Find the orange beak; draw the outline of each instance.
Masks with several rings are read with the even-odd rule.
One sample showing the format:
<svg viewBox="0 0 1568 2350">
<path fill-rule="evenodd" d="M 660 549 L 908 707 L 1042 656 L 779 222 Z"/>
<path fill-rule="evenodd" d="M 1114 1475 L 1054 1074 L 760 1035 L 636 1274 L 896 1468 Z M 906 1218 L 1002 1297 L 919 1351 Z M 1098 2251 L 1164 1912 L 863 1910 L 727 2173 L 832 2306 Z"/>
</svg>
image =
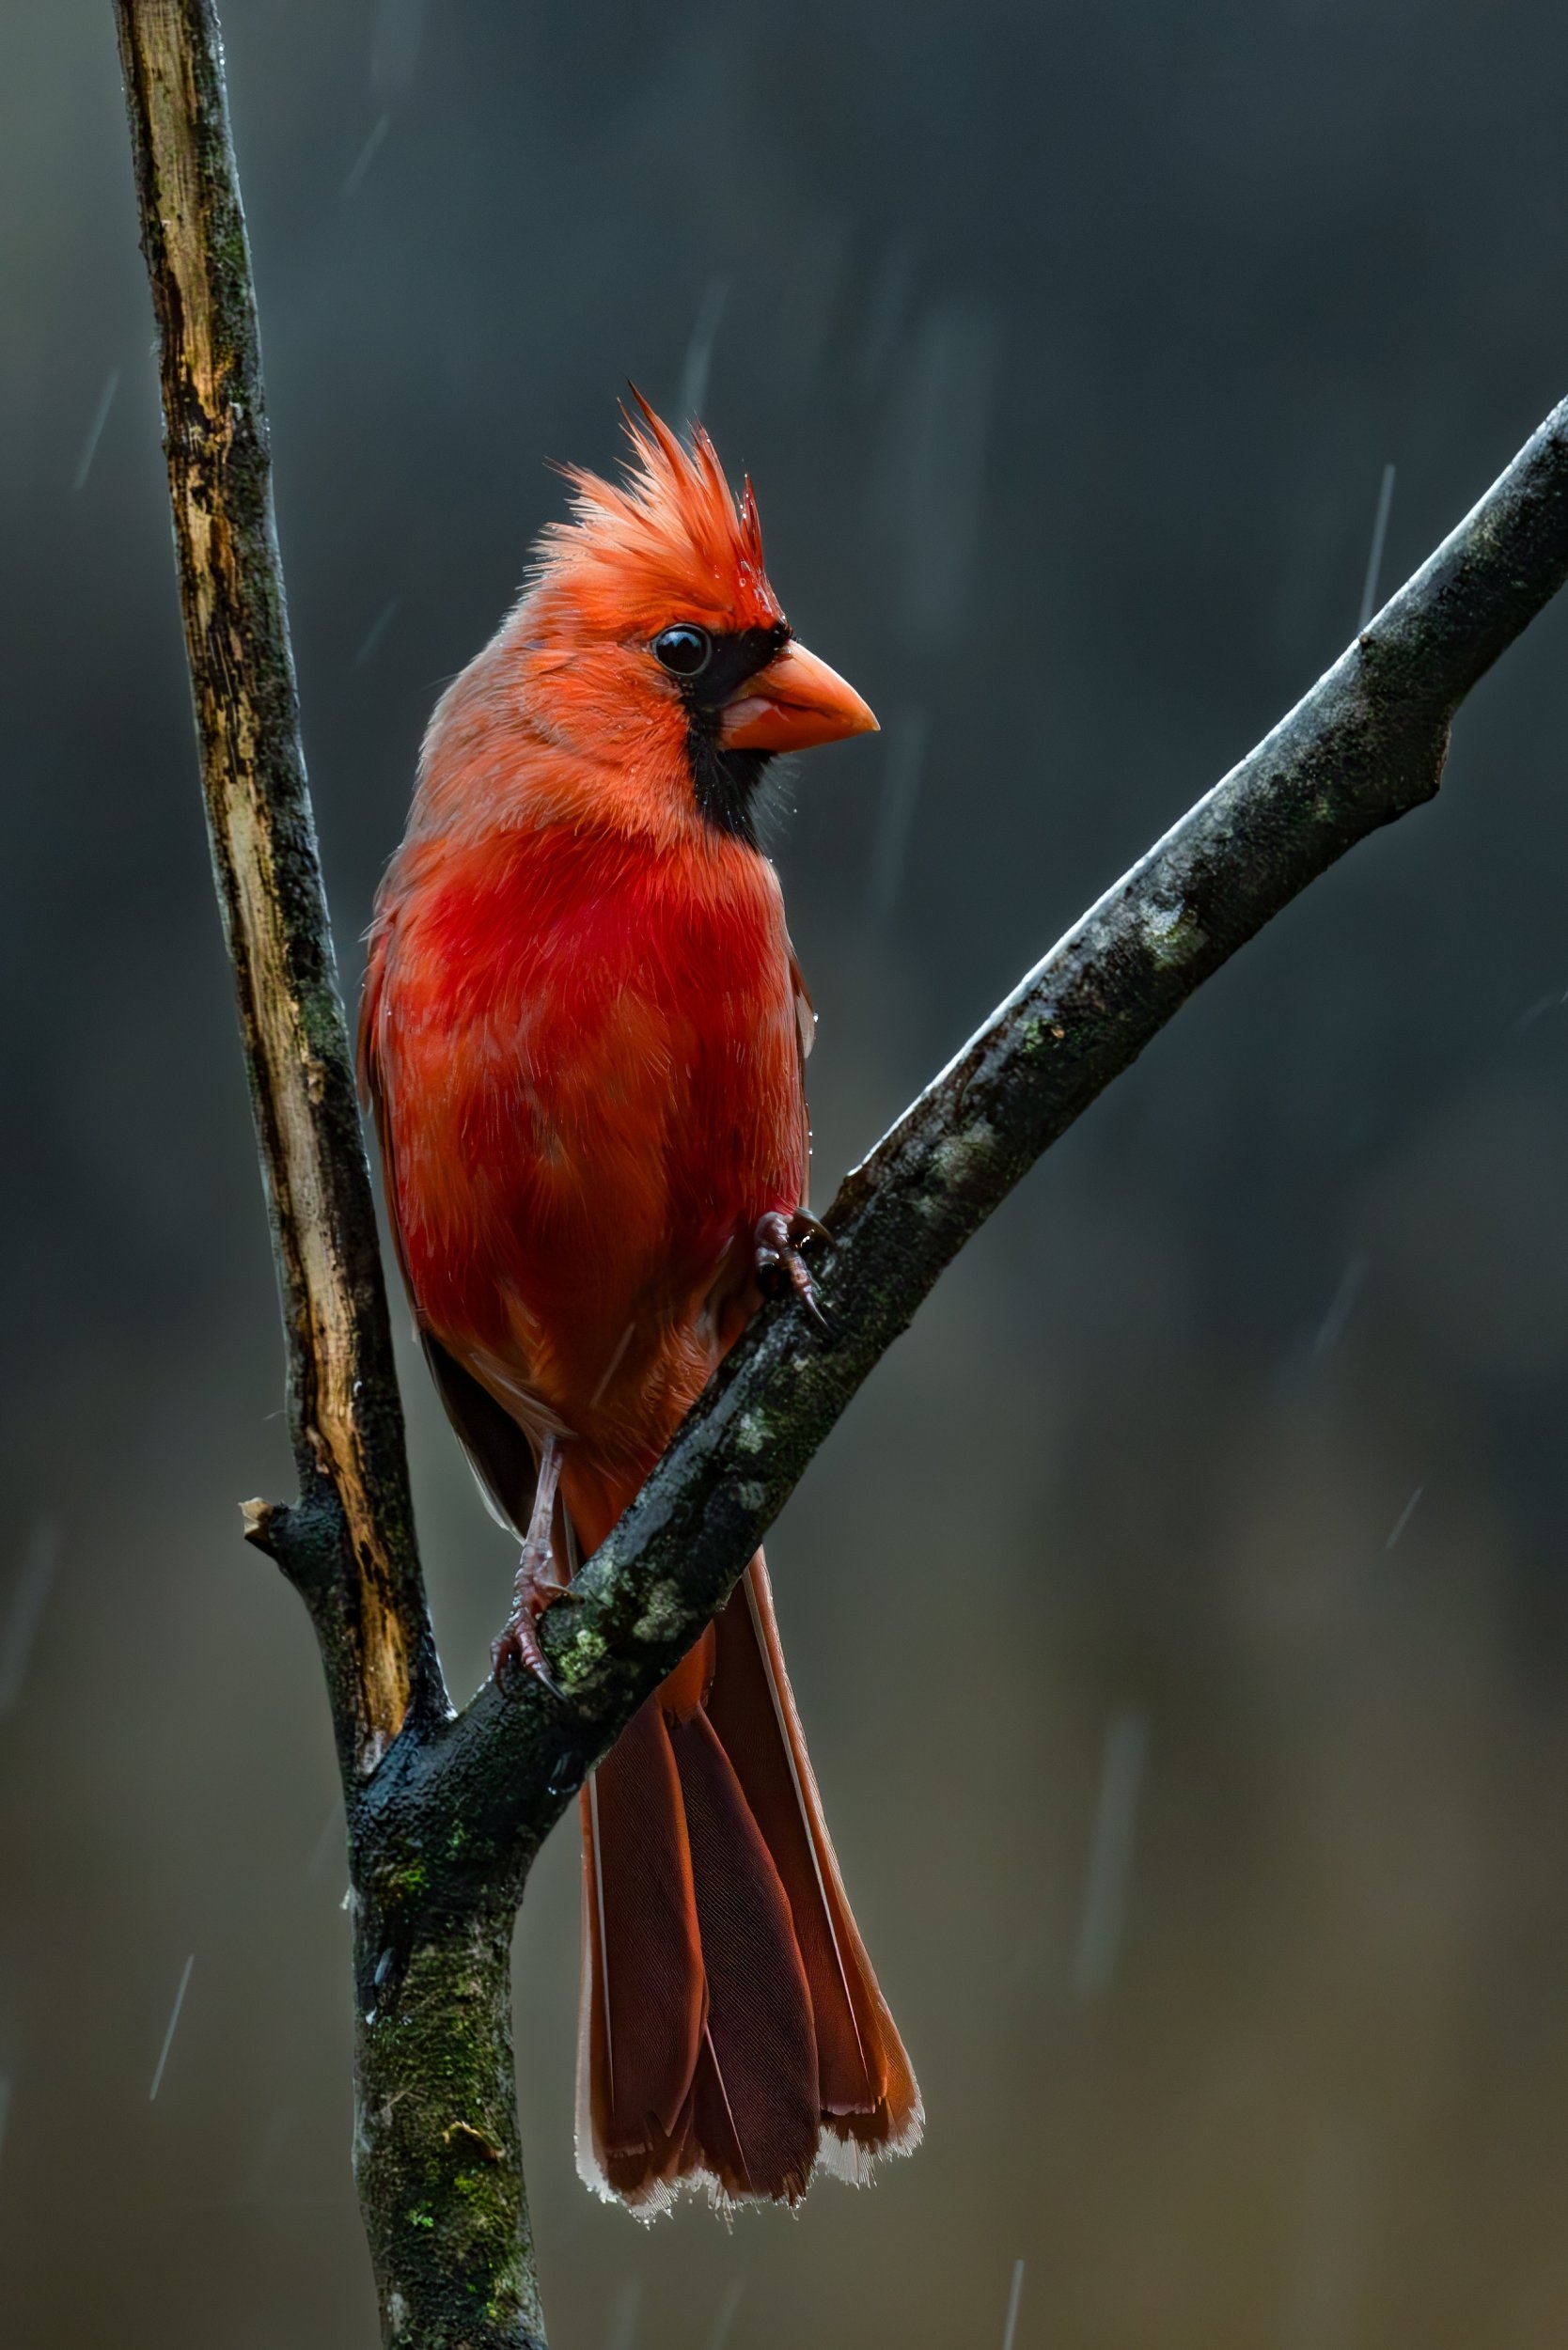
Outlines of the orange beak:
<svg viewBox="0 0 1568 2350">
<path fill-rule="evenodd" d="M 748 680 L 742 692 L 724 708 L 719 737 L 724 747 L 782 752 L 803 749 L 878 729 L 878 722 L 866 701 L 826 664 L 796 643 L 791 643 L 771 664 Z"/>
</svg>

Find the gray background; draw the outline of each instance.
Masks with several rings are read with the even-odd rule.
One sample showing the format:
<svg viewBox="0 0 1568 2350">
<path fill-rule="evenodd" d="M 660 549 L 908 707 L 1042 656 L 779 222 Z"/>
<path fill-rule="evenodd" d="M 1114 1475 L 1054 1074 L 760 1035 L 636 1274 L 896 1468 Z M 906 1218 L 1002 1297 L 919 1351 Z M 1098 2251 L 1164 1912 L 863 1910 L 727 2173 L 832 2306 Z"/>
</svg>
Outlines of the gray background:
<svg viewBox="0 0 1568 2350">
<path fill-rule="evenodd" d="M 552 1844 L 518 1939 L 519 2060 L 531 2184 L 554 2337 L 566 2350 L 1000 2344 L 1014 2262 L 1026 2260 L 1016 2350 L 1557 2350 L 1568 2327 L 1568 608 L 1554 611 L 1466 712 L 1440 801 L 1360 851 L 1227 970 L 1114 1089 L 962 1261 L 821 1457 L 770 1545 L 792 1661 L 848 1881 L 921 2075 L 929 2139 L 864 2196 L 823 2182 L 793 2220 L 749 2215 L 729 2234 L 704 2212 L 645 2232 L 586 2198 L 571 2169 L 575 1852 Z M 1383 467 L 1397 467 L 1383 581 L 1391 587 L 1468 506 L 1568 382 L 1568 19 L 1542 0 L 1123 0 L 1121 6 L 543 7 L 449 0 L 232 0 L 226 9 L 234 112 L 263 310 L 279 501 L 316 797 L 347 979 L 439 685 L 494 625 L 532 532 L 560 509 L 548 456 L 608 464 L 624 378 L 675 408 L 698 396 L 730 467 L 756 478 L 772 566 L 792 618 L 870 696 L 885 734 L 802 763 L 778 859 L 821 1015 L 816 1196 L 1099 888 L 1242 751 L 1333 657 L 1356 623 Z M 0 794 L 5 1136 L 5 1509 L 0 1524 L 0 2329 L 24 2350 L 369 2350 L 373 2313 L 349 2177 L 347 1928 L 326 1717 L 301 1609 L 239 1539 L 235 1502 L 289 1489 L 271 1268 L 202 838 L 108 0 L 11 1 L 0 22 Z M 472 1496 L 416 1368 L 407 1384 L 430 1577 L 454 1684 L 482 1671 L 510 1556 Z M 149 2098 L 177 1988 L 195 1958 L 155 2102 Z"/>
</svg>

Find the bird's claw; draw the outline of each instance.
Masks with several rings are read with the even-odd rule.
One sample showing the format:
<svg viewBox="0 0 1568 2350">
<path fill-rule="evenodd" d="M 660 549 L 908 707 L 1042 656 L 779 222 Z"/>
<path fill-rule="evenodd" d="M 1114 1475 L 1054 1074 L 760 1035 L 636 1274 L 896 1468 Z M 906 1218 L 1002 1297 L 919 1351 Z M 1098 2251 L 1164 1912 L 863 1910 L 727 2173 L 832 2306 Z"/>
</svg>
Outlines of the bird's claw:
<svg viewBox="0 0 1568 2350">
<path fill-rule="evenodd" d="M 510 1670 L 523 1668 L 540 1683 L 559 1704 L 568 1704 L 566 1694 L 550 1672 L 535 1630 L 537 1620 L 525 1613 L 514 1613 L 492 1645 L 493 1677 L 503 1689 Z"/>
<path fill-rule="evenodd" d="M 521 1668 L 536 1678 L 559 1703 L 567 1704 L 566 1695 L 552 1675 L 538 1637 L 538 1624 L 546 1609 L 562 1594 L 552 1550 L 547 1540 L 541 1549 L 531 1540 L 525 1543 L 516 1574 L 513 1608 L 506 1625 L 492 1645 L 493 1676 L 504 1689 L 509 1670 Z"/>
<path fill-rule="evenodd" d="M 758 1286 L 765 1298 L 798 1297 L 820 1326 L 830 1335 L 835 1327 L 819 1296 L 808 1259 L 808 1253 L 823 1254 L 834 1245 L 828 1230 L 802 1209 L 788 1216 L 775 1210 L 758 1220 L 754 1234 L 754 1270 Z"/>
</svg>

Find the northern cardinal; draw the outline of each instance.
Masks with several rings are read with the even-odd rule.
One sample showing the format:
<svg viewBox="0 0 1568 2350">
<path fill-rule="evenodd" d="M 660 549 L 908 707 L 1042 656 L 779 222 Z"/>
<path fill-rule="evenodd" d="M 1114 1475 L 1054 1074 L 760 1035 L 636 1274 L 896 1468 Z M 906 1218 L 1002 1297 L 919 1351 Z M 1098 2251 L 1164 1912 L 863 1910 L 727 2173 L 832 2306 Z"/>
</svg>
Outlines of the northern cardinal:
<svg viewBox="0 0 1568 2350">
<path fill-rule="evenodd" d="M 815 1023 L 785 927 L 779 883 L 754 829 L 758 786 L 772 757 L 874 728 L 867 703 L 794 638 L 767 579 L 752 488 L 736 503 L 705 431 L 688 447 L 639 400 L 623 483 L 568 468 L 572 516 L 544 530 L 521 601 L 437 706 L 426 737 L 410 824 L 378 897 L 361 1017 L 361 1075 L 378 1122 L 391 1222 L 422 1342 L 446 1406 L 495 1512 L 523 1538 L 514 1615 L 497 1649 L 497 1670 L 544 1669 L 534 1623 L 572 1564 L 604 1540 L 762 1295 L 787 1286 L 812 1299 L 804 1066 Z M 706 2186 L 716 2204 L 800 2199 L 817 2165 L 859 2181 L 877 2155 L 912 2149 L 923 2127 L 919 2092 L 847 1905 L 784 1667 L 760 1552 L 721 1615 L 627 1728 L 582 1793 L 584 1948 L 578 2063 L 577 2167 L 588 2185 L 651 2218 L 683 2187 Z"/>
</svg>

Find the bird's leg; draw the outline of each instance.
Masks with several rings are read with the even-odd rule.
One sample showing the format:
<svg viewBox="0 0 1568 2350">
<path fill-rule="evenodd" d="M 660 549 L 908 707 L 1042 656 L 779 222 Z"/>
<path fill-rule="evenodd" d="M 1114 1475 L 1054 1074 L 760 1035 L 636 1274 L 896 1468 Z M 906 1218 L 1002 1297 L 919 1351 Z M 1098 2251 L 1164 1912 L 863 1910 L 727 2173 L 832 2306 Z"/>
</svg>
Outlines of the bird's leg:
<svg viewBox="0 0 1568 2350">
<path fill-rule="evenodd" d="M 492 1648 L 493 1670 L 499 1683 L 509 1664 L 520 1663 L 564 1703 L 566 1699 L 548 1670 L 537 1632 L 538 1621 L 564 1587 L 565 1580 L 557 1564 L 552 1543 L 552 1525 L 561 1466 L 561 1441 L 554 1435 L 546 1438 L 541 1457 L 533 1507 L 515 1577 L 512 1613 Z"/>
<path fill-rule="evenodd" d="M 833 1327 L 821 1302 L 808 1260 L 808 1253 L 820 1254 L 832 1247 L 832 1239 L 826 1228 L 802 1209 L 788 1216 L 775 1210 L 761 1216 L 754 1231 L 754 1268 L 757 1284 L 765 1298 L 797 1295 L 822 1327 L 829 1331 Z"/>
</svg>

